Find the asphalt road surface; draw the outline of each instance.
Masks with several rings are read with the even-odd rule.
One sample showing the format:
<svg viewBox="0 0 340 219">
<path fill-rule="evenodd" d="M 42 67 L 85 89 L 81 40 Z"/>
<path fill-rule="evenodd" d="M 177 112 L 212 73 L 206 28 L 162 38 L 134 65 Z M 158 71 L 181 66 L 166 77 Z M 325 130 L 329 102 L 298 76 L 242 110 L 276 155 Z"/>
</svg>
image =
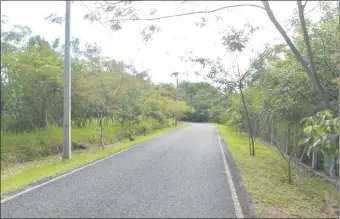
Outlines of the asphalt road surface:
<svg viewBox="0 0 340 219">
<path fill-rule="evenodd" d="M 173 131 L 148 142 L 143 143 L 135 147 L 74 173 L 16 197 L 1 204 L 1 217 L 79 217 L 108 217 L 112 218 L 133 217 L 236 217 L 234 205 L 219 145 L 216 128 L 208 124 L 190 124 L 188 127 Z"/>
</svg>

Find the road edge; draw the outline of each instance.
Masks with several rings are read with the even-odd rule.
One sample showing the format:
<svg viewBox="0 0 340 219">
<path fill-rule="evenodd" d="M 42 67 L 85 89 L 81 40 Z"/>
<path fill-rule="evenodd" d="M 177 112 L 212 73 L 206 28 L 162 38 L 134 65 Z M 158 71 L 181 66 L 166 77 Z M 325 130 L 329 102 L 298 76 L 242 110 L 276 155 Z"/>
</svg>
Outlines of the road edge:
<svg viewBox="0 0 340 219">
<path fill-rule="evenodd" d="M 219 132 L 218 127 L 215 126 L 217 134 L 217 136 L 223 157 L 223 159 L 226 165 L 224 166 L 228 168 L 228 171 L 226 168 L 226 174 L 228 179 L 228 183 L 232 194 L 232 196 L 236 196 L 237 200 L 236 204 L 234 200 L 236 198 L 232 197 L 234 203 L 236 215 L 237 218 L 257 218 L 257 217 L 251 206 L 252 206 L 252 198 L 247 192 L 243 184 L 242 179 L 239 174 L 237 166 L 224 139 L 220 137 L 220 133 Z M 232 181 L 232 185 L 231 186 L 229 182 L 230 180 Z M 241 211 L 241 214 L 238 214 L 237 211 Z M 233 191 L 234 189 L 234 193 L 233 195 Z"/>
<path fill-rule="evenodd" d="M 225 170 L 230 191 L 231 191 L 232 198 L 234 206 L 235 212 L 237 218 L 244 218 L 243 215 L 242 210 L 238 197 L 233 181 L 231 174 L 229 170 L 228 164 L 226 160 L 226 158 L 222 145 L 220 136 L 217 128 L 216 127 L 218 141 L 222 156 Z"/>
<path fill-rule="evenodd" d="M 128 147 L 118 152 L 115 152 L 109 155 L 84 164 L 73 168 L 61 173 L 54 176 L 43 178 L 33 183 L 26 185 L 22 188 L 19 189 L 15 191 L 11 191 L 14 193 L 12 195 L 8 196 L 5 195 L 5 198 L 1 199 L 1 204 L 2 204 L 12 199 L 29 192 L 48 184 L 49 184 L 59 179 L 61 179 L 79 171 L 86 168 L 105 160 L 113 157 L 119 154 L 127 151 L 131 149 L 154 140 L 164 135 L 169 134 L 173 132 L 175 132 L 187 127 L 191 125 L 188 122 L 185 126 L 176 128 L 169 131 L 165 133 L 159 135 L 154 138 L 135 144 Z"/>
</svg>

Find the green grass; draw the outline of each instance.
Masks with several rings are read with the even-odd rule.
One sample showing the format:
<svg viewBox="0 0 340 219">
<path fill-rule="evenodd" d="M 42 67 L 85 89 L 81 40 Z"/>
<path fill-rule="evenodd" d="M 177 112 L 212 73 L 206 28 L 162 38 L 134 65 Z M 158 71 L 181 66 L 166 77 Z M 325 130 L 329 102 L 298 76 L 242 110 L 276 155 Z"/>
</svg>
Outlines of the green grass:
<svg viewBox="0 0 340 219">
<path fill-rule="evenodd" d="M 87 163 L 109 155 L 123 150 L 138 143 L 152 139 L 160 135 L 170 131 L 176 129 L 175 127 L 169 127 L 162 129 L 158 130 L 150 134 L 143 136 L 137 136 L 135 140 L 132 142 L 128 140 L 124 140 L 121 142 L 112 146 L 107 147 L 104 149 L 99 149 L 96 151 L 88 151 L 80 153 L 73 153 L 72 160 L 66 160 L 62 161 L 60 156 L 55 156 L 47 157 L 41 160 L 37 161 L 33 161 L 21 164 L 14 165 L 8 168 L 1 171 L 1 196 L 9 192 L 14 191 L 25 186 L 33 183 L 44 178 L 51 177 Z M 176 128 L 181 128 L 187 126 L 187 123 L 180 123 Z"/>
<path fill-rule="evenodd" d="M 258 217 L 300 217 L 308 218 L 312 217 L 316 218 L 337 217 L 338 206 L 339 202 L 339 193 L 334 185 L 326 183 L 323 179 L 306 169 L 295 164 L 293 164 L 292 174 L 293 178 L 293 183 L 289 185 L 287 174 L 287 164 L 279 154 L 274 149 L 270 148 L 259 142 L 255 144 L 256 156 L 249 156 L 248 140 L 236 135 L 234 131 L 222 125 L 217 125 L 222 137 L 226 142 L 231 153 L 238 167 L 239 172 L 246 190 L 253 198 L 253 208 Z"/>
<path fill-rule="evenodd" d="M 58 127 L 52 125 L 43 130 L 37 130 L 30 132 L 21 133 L 17 134 L 13 133 L 1 133 L 1 168 L 12 165 L 14 163 L 18 163 L 37 160 L 45 157 L 57 154 L 61 152 L 62 139 L 63 131 L 62 127 Z M 96 131 L 97 125 L 96 121 L 88 122 L 88 124 L 82 128 L 72 127 L 71 133 L 73 142 L 88 148 L 100 142 L 99 134 Z M 118 124 L 108 123 L 104 125 L 104 138 L 107 144 L 111 144 L 118 141 L 118 135 L 120 128 Z"/>
<path fill-rule="evenodd" d="M 47 157 L 60 154 L 62 150 L 62 141 L 63 131 L 62 127 L 51 124 L 45 129 L 38 129 L 28 132 L 19 133 L 1 132 L 1 170 L 5 169 L 17 163 L 23 163 L 31 161 L 40 160 Z M 72 149 L 83 149 L 90 150 L 96 148 L 100 143 L 100 132 L 98 128 L 98 122 L 96 119 L 88 120 L 84 127 L 76 127 L 73 125 L 71 130 L 72 140 Z M 140 123 L 136 124 L 129 128 L 133 136 L 138 135 L 151 133 L 155 130 L 172 126 L 171 125 L 171 119 L 162 124 L 158 121 L 152 118 L 144 118 Z M 106 119 L 104 122 L 103 138 L 106 145 L 115 143 L 121 140 L 126 133 L 117 122 Z"/>
</svg>

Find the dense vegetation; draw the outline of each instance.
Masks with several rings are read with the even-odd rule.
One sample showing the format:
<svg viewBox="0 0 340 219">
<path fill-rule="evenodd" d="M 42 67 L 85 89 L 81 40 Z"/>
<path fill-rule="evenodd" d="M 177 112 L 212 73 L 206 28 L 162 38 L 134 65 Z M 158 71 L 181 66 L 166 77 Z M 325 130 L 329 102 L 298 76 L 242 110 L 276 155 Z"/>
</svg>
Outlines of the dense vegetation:
<svg viewBox="0 0 340 219">
<path fill-rule="evenodd" d="M 248 24 L 242 29 L 231 28 L 222 32 L 222 45 L 232 55 L 235 65 L 230 68 L 224 65 L 223 57 L 213 60 L 202 57 L 188 57 L 187 61 L 202 64 L 203 68 L 199 74 L 209 78 L 213 83 L 178 82 L 179 71 L 171 74 L 177 77 L 177 84 L 153 84 L 147 72 L 139 72 L 132 66 L 101 55 L 101 49 L 95 44 L 85 44 L 85 49 L 81 49 L 80 40 L 76 38 L 72 42 L 72 150 L 91 149 L 115 143 L 121 140 L 134 141 L 137 135 L 145 135 L 159 129 L 177 125 L 177 120 L 217 123 L 222 137 L 225 137 L 247 190 L 253 196 L 257 213 L 261 215 L 276 217 L 288 216 L 309 217 L 316 215 L 324 217 L 337 215 L 338 196 L 335 188 L 325 184 L 322 180 L 296 163 L 302 162 L 333 177 L 339 174 L 339 101 L 340 72 L 339 51 L 339 5 L 331 2 L 319 2 L 317 8 L 322 13 L 318 21 L 310 20 L 304 10 L 307 2 L 297 1 L 297 10 L 284 28 L 277 21 L 268 2 L 262 1 L 262 8 L 286 42 L 278 45 L 268 45 L 251 60 L 249 68 L 244 71 L 238 65 L 238 59 L 258 29 Z M 18 25 L 9 30 L 4 29 L 6 21 L 2 19 L 1 38 L 1 168 L 20 162 L 35 160 L 61 153 L 63 108 L 63 46 L 58 39 L 51 43 L 38 36 L 34 36 L 29 28 Z M 98 10 L 84 17 L 94 22 L 111 12 L 114 19 L 108 21 L 114 31 L 120 30 L 125 22 L 143 20 L 137 16 L 138 11 L 134 1 L 122 2 L 98 2 Z M 56 168 L 47 162 L 46 166 L 40 164 L 31 166 L 27 172 L 22 171 L 18 182 L 11 183 L 17 176 L 7 178 L 3 187 L 9 191 L 42 178 L 44 171 Z M 112 149 L 100 151 L 100 156 L 90 152 L 85 158 L 76 156 L 69 164 L 59 164 L 59 172 L 86 162 L 119 150 Z M 152 24 L 141 31 L 145 41 L 150 40 L 152 34 L 161 30 Z M 290 38 L 284 29 L 288 26 L 291 31 Z M 157 20 L 170 18 L 168 16 L 156 16 Z M 49 16 L 55 22 L 59 22 L 58 18 Z M 202 19 L 202 26 L 206 26 L 206 19 Z M 300 211 L 307 206 L 308 211 Z M 265 145 L 272 145 L 275 150 Z M 156 9 L 150 15 L 156 14 Z M 172 16 L 185 16 L 181 14 Z"/>
<path fill-rule="evenodd" d="M 193 122 L 213 122 L 218 123 L 220 119 L 220 115 L 224 110 L 223 105 L 223 101 L 224 95 L 220 91 L 220 90 L 208 83 L 204 82 L 197 83 L 185 82 L 181 82 L 178 87 L 182 99 L 187 102 L 188 105 L 193 108 L 193 110 L 185 113 L 183 119 L 183 120 Z"/>
<path fill-rule="evenodd" d="M 313 167 L 317 169 L 324 169 L 328 174 L 333 175 L 338 172 L 337 168 L 339 144 L 339 120 L 338 116 L 339 96 L 338 90 L 339 84 L 339 54 L 338 50 L 339 36 L 338 26 L 339 21 L 337 5 L 325 4 L 320 3 L 322 15 L 319 21 L 314 23 L 309 20 L 307 25 L 309 34 L 311 51 L 313 55 L 313 61 L 315 65 L 317 77 L 327 99 L 313 86 L 313 81 L 304 67 L 297 59 L 291 48 L 286 44 L 267 46 L 265 50 L 252 60 L 251 65 L 247 72 L 248 76 L 244 82 L 244 96 L 251 123 L 251 129 L 254 135 L 275 146 L 286 155 L 294 153 L 303 161 L 308 163 L 313 160 Z M 234 126 L 238 126 L 242 129 L 249 130 L 245 111 L 239 92 L 234 92 L 228 98 L 229 102 L 227 110 L 231 116 L 224 122 Z M 308 56 L 306 39 L 300 22 L 296 22 L 291 25 L 294 29 L 293 42 L 305 60 Z"/>
<path fill-rule="evenodd" d="M 338 114 L 339 110 L 339 78 L 338 73 L 340 68 L 338 47 L 339 39 L 338 8 L 336 4 L 320 2 L 317 6 L 321 13 L 320 19 L 315 23 L 303 16 L 302 6 L 298 4 L 300 12 L 300 18 L 293 17 L 290 21 L 290 27 L 294 31 L 292 39 L 286 39 L 287 44 L 271 45 L 266 45 L 265 49 L 251 60 L 250 68 L 243 72 L 238 64 L 238 58 L 258 28 L 247 25 L 242 29 L 231 28 L 225 32 L 222 38 L 222 45 L 233 55 L 235 66 L 228 68 L 221 59 L 213 60 L 202 57 L 190 57 L 188 60 L 201 64 L 203 69 L 201 74 L 210 78 L 219 86 L 220 90 L 208 85 L 195 85 L 183 83 L 180 87 L 184 92 L 186 101 L 195 109 L 194 113 L 187 113 L 185 119 L 192 121 L 216 122 L 230 126 L 237 130 L 249 132 L 250 155 L 255 155 L 254 142 L 257 137 L 266 143 L 276 147 L 288 163 L 289 173 L 292 159 L 297 158 L 310 165 L 315 169 L 321 169 L 331 176 L 338 174 L 339 133 L 340 127 Z M 269 6 L 263 2 L 267 12 L 271 13 Z M 275 25 L 275 17 L 270 16 Z M 291 173 L 288 180 L 291 181 Z M 306 62 L 310 63 L 306 67 Z"/>
<path fill-rule="evenodd" d="M 133 141 L 136 135 L 144 135 L 155 130 L 173 125 L 174 116 L 180 119 L 184 113 L 191 110 L 184 101 L 176 100 L 173 95 L 174 86 L 170 84 L 166 85 L 156 85 L 151 82 L 150 78 L 146 72 L 138 72 L 133 66 L 118 62 L 113 59 L 102 57 L 100 48 L 95 44 L 85 44 L 85 50 L 80 49 L 80 39 L 73 39 L 72 44 L 73 57 L 71 65 L 72 77 L 72 149 L 85 149 L 95 145 L 103 147 L 123 139 L 127 138 Z M 9 30 L 5 29 L 5 20 L 3 16 L 1 32 L 1 167 L 17 162 L 24 162 L 59 153 L 61 153 L 63 116 L 63 47 L 57 39 L 51 44 L 39 36 L 33 36 L 30 28 L 18 25 Z"/>
<path fill-rule="evenodd" d="M 337 46 L 339 40 L 337 6 L 330 3 L 320 3 L 318 7 L 323 14 L 317 23 L 305 18 L 304 25 L 294 16 L 289 22 L 294 31 L 291 43 L 267 46 L 263 52 L 254 57 L 248 70 L 243 73 L 228 70 L 219 60 L 210 60 L 190 56 L 191 61 L 199 62 L 209 69 L 207 75 L 219 87 L 203 82 L 199 83 L 181 82 L 176 87 L 171 84 L 153 84 L 146 72 L 138 72 L 133 66 L 117 62 L 113 59 L 101 56 L 101 49 L 95 44 L 85 44 L 85 50 L 80 50 L 80 40 L 76 38 L 72 42 L 72 103 L 73 147 L 80 148 L 95 145 L 104 146 L 125 138 L 133 140 L 135 135 L 148 133 L 153 130 L 175 124 L 178 119 L 194 122 L 211 122 L 227 124 L 237 129 L 249 132 L 250 144 L 257 137 L 266 142 L 276 146 L 287 155 L 292 154 L 317 169 L 325 169 L 331 176 L 336 172 L 339 136 L 338 107 L 339 66 Z M 17 25 L 11 30 L 4 30 L 2 24 L 1 35 L 1 108 L 2 162 L 21 162 L 60 152 L 63 103 L 63 47 L 57 39 L 50 44 L 39 36 L 32 36 L 30 28 Z M 257 28 L 246 25 L 243 30 L 232 29 L 223 38 L 223 44 L 232 54 L 241 53 Z M 309 59 L 309 47 L 313 56 L 314 68 L 306 68 L 294 50 L 294 46 L 301 54 L 302 59 Z M 306 30 L 308 33 L 310 46 L 306 47 Z M 310 77 L 314 71 L 316 76 Z M 264 4 L 269 13 L 268 5 Z M 7 22 L 2 18 L 3 25 Z M 313 86 L 318 81 L 318 87 Z"/>
<path fill-rule="evenodd" d="M 139 72 L 132 66 L 101 55 L 101 49 L 95 44 L 86 44 L 84 51 L 80 47 L 80 40 L 76 38 L 72 42 L 72 118 L 73 148 L 85 148 L 91 145 L 104 146 L 125 138 L 133 140 L 136 135 L 145 134 L 153 130 L 177 124 L 178 119 L 194 122 L 212 122 L 226 124 L 239 131 L 248 131 L 251 156 L 255 154 L 254 142 L 256 137 L 267 143 L 276 146 L 290 166 L 290 161 L 296 157 L 317 169 L 322 169 L 330 175 L 337 174 L 339 135 L 338 98 L 339 78 L 337 74 L 340 68 L 338 48 L 339 38 L 338 5 L 328 2 L 319 2 L 318 9 L 321 13 L 320 19 L 314 22 L 306 16 L 304 10 L 306 3 L 297 2 L 297 11 L 288 23 L 293 33 L 292 37 L 288 37 L 283 27 L 277 21 L 267 2 L 263 1 L 261 8 L 267 12 L 269 18 L 283 37 L 286 43 L 278 45 L 266 45 L 265 49 L 251 60 L 251 65 L 245 72 L 241 72 L 239 67 L 230 69 L 223 65 L 222 58 L 215 60 L 209 60 L 203 57 L 189 57 L 189 60 L 204 65 L 201 73 L 213 80 L 214 85 L 203 82 L 199 83 L 181 82 L 176 86 L 169 84 L 153 84 L 146 72 Z M 17 25 L 11 30 L 3 29 L 6 21 L 2 18 L 1 42 L 1 162 L 9 163 L 26 161 L 60 152 L 63 105 L 63 48 L 58 39 L 51 43 L 38 36 L 32 36 L 30 28 Z M 222 45 L 235 56 L 235 62 L 258 28 L 248 24 L 241 30 L 232 29 L 223 31 Z M 128 8 L 128 12 L 113 14 L 118 19 L 110 21 L 114 30 L 120 30 L 124 22 L 138 20 L 137 11 L 130 3 L 112 5 L 108 2 L 104 4 L 100 3 L 95 17 L 90 14 L 84 17 L 94 22 L 101 18 L 100 14 L 113 12 Z M 159 29 L 153 24 L 141 32 L 146 41 Z M 58 22 L 57 18 L 50 16 L 52 22 Z M 180 73 L 173 73 L 177 78 Z"/>
</svg>

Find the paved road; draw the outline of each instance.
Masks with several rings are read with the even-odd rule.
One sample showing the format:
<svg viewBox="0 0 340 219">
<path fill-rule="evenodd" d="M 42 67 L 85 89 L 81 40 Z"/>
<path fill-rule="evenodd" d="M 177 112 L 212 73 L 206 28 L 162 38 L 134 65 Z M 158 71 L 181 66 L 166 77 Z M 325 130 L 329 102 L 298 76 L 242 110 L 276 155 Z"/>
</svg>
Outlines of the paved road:
<svg viewBox="0 0 340 219">
<path fill-rule="evenodd" d="M 235 211 L 225 171 L 217 136 L 216 128 L 207 124 L 192 124 L 188 127 L 171 132 L 145 143 L 65 177 L 55 181 L 7 201 L 1 204 L 1 217 L 112 217 L 235 217 Z"/>
</svg>

